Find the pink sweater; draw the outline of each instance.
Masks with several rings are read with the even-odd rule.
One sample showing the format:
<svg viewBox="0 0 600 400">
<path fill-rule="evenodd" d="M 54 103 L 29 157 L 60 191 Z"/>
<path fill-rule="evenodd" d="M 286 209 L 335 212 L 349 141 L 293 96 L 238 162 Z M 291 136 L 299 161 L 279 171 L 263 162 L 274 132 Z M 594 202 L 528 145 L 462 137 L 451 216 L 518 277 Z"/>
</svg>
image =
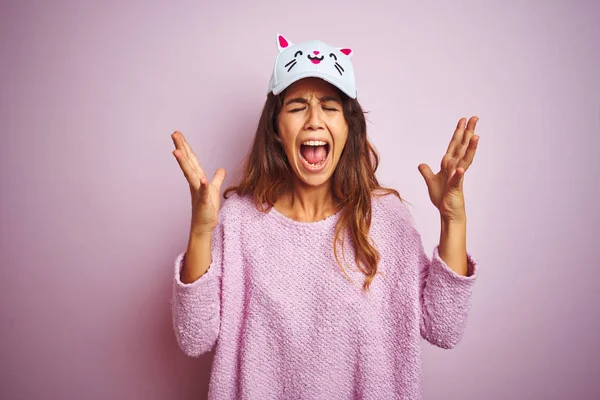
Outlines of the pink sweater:
<svg viewBox="0 0 600 400">
<path fill-rule="evenodd" d="M 468 252 L 468 276 L 461 276 L 449 268 L 439 256 L 436 245 L 431 261 L 424 251 L 420 236 L 406 206 L 394 195 L 373 199 L 370 235 L 381 256 L 378 272 L 367 295 L 360 291 L 365 276 L 354 265 L 352 242 L 348 236 L 345 243 L 346 270 L 356 284 L 348 280 L 336 262 L 333 252 L 334 227 L 340 213 L 317 222 L 297 222 L 281 214 L 273 208 L 266 214 L 256 210 L 250 199 L 233 195 L 222 204 L 212 243 L 212 262 L 206 274 L 191 284 L 182 284 L 179 273 L 186 253 L 181 253 L 175 261 L 173 297 L 172 301 L 174 330 L 180 348 L 190 357 L 215 350 L 209 389 L 209 399 L 422 399 L 421 337 L 441 348 L 452 348 L 460 341 L 467 321 L 471 293 L 476 277 L 477 263 Z"/>
</svg>

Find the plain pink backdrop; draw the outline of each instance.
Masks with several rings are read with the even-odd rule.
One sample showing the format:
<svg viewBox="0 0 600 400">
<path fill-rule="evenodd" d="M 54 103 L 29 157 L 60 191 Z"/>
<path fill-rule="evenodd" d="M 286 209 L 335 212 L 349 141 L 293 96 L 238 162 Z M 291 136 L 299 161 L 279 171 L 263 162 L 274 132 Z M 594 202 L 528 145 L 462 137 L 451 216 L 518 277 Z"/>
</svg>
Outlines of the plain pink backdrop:
<svg viewBox="0 0 600 400">
<path fill-rule="evenodd" d="M 482 267 L 464 340 L 450 352 L 424 343 L 425 399 L 599 399 L 600 347 L 598 205 L 600 126 L 599 2 L 588 1 L 472 2 L 463 1 L 428 3 L 385 1 L 354 2 L 333 0 L 316 2 L 232 2 L 2 1 L 0 7 L 0 177 L 1 181 L 0 292 L 0 399 L 198 399 L 205 398 L 212 356 L 189 359 L 178 349 L 171 329 L 170 300 L 173 259 L 186 245 L 190 213 L 189 190 L 175 160 L 170 135 L 175 129 L 185 133 L 211 178 L 217 167 L 227 168 L 229 186 L 249 147 L 265 96 L 276 51 L 275 33 L 281 32 L 294 42 L 318 38 L 331 44 L 353 48 L 359 99 L 368 112 L 369 134 L 382 158 L 378 178 L 410 201 L 428 253 L 439 240 L 439 218 L 416 166 L 425 161 L 436 171 L 459 117 L 479 116 L 480 149 L 465 179 L 468 220 L 468 247 Z"/>
</svg>

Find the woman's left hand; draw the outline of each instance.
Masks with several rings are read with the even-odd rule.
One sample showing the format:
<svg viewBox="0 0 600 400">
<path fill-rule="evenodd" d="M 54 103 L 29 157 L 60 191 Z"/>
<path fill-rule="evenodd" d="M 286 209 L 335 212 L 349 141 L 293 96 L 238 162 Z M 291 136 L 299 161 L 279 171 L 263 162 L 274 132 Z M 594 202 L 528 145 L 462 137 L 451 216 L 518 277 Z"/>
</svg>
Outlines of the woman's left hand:
<svg viewBox="0 0 600 400">
<path fill-rule="evenodd" d="M 465 173 L 473 161 L 480 136 L 475 135 L 475 128 L 479 117 L 473 116 L 466 125 L 466 118 L 461 118 L 459 121 L 446 153 L 442 159 L 440 171 L 435 175 L 427 164 L 421 164 L 417 167 L 424 178 L 427 185 L 431 201 L 439 211 L 442 219 L 449 221 L 466 221 L 466 214 L 464 201 L 463 184 Z"/>
</svg>

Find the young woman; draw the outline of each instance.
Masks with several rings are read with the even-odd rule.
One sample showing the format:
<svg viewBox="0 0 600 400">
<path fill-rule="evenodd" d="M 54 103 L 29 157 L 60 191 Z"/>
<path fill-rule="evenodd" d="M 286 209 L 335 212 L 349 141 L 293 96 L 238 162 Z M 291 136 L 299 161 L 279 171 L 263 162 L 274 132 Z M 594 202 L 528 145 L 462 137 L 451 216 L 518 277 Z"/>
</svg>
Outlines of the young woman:
<svg viewBox="0 0 600 400">
<path fill-rule="evenodd" d="M 474 132 L 477 118 L 460 119 L 437 175 L 425 164 L 419 165 L 433 203 L 440 213 L 442 235 L 429 260 L 413 220 L 397 190 L 381 187 L 374 175 L 380 160 L 368 140 L 364 115 L 357 98 L 350 48 L 336 48 L 315 40 L 294 45 L 279 34 L 276 40 L 279 48 L 268 94 L 240 183 L 224 191 L 222 208 L 219 201 L 226 170 L 218 169 L 210 183 L 190 146 L 179 131 L 172 134 L 176 149 L 174 154 L 191 188 L 192 216 L 188 246 L 175 260 L 173 299 L 173 323 L 178 345 L 191 357 L 216 350 L 208 394 L 211 399 L 413 399 L 422 398 L 421 337 L 442 348 L 453 348 L 460 340 L 466 324 L 471 293 L 476 277 L 477 264 L 466 248 L 466 214 L 462 187 L 464 174 L 474 159 L 478 138 Z"/>
</svg>

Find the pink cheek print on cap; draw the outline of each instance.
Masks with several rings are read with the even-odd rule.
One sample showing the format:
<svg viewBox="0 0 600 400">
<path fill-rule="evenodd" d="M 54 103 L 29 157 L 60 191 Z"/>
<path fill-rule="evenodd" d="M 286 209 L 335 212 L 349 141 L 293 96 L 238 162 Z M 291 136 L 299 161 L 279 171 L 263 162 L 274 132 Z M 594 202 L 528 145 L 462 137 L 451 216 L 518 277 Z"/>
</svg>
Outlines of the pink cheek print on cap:
<svg viewBox="0 0 600 400">
<path fill-rule="evenodd" d="M 353 54 L 352 48 L 342 47 L 334 47 L 319 40 L 312 40 L 300 43 L 294 44 L 282 35 L 277 33 L 277 44 L 279 52 L 276 57 L 272 75 L 269 84 L 269 91 L 276 95 L 280 93 L 293 83 L 303 78 L 312 77 L 320 78 L 335 86 L 351 98 L 357 98 L 357 92 L 353 66 L 350 59 Z"/>
</svg>

